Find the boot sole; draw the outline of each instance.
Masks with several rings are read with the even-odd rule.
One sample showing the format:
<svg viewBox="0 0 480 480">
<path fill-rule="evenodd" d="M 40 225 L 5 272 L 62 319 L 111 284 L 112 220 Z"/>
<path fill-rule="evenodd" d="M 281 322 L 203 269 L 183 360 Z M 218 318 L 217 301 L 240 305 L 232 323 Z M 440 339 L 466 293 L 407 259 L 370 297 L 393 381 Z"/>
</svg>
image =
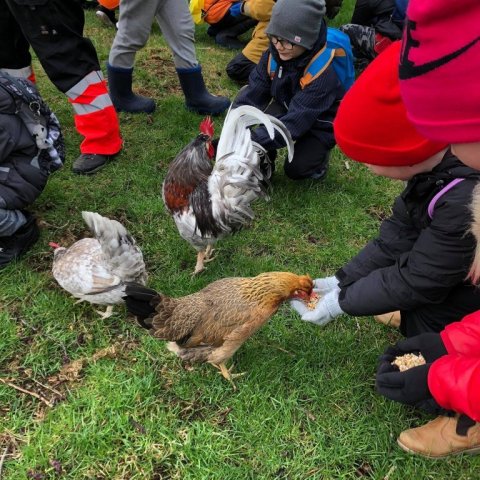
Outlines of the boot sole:
<svg viewBox="0 0 480 480">
<path fill-rule="evenodd" d="M 187 110 L 200 115 L 205 115 L 216 116 L 220 115 L 226 111 L 227 111 L 230 105 L 223 109 L 222 109 L 218 111 L 214 111 L 201 109 L 197 109 L 192 107 L 186 106 Z"/>
<path fill-rule="evenodd" d="M 405 445 L 397 438 L 397 443 L 401 449 L 408 453 L 428 458 L 435 459 L 441 459 L 446 458 L 450 456 L 464 454 L 474 455 L 480 453 L 480 446 L 477 447 L 467 448 L 453 452 L 443 455 L 431 455 L 424 453 L 419 452 L 411 449 Z"/>
<path fill-rule="evenodd" d="M 91 170 L 85 171 L 77 169 L 73 169 L 72 167 L 72 171 L 74 174 L 81 175 L 91 175 L 97 172 L 106 166 L 109 161 L 108 159 L 106 162 L 102 164 Z"/>
</svg>

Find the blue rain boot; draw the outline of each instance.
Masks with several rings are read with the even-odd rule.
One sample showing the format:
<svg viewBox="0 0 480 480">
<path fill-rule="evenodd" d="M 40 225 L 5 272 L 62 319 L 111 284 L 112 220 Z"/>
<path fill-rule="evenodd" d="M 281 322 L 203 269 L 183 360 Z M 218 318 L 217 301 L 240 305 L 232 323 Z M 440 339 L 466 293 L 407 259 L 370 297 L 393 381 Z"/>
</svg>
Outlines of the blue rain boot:
<svg viewBox="0 0 480 480">
<path fill-rule="evenodd" d="M 230 100 L 226 97 L 213 95 L 209 93 L 205 85 L 200 65 L 192 68 L 177 69 L 177 73 L 180 81 L 181 87 L 185 96 L 187 109 L 203 115 L 218 115 L 227 110 L 230 104 Z"/>
<path fill-rule="evenodd" d="M 132 84 L 133 68 L 129 68 L 115 67 L 107 63 L 108 81 L 109 91 L 114 107 L 118 112 L 143 113 L 152 113 L 155 109 L 155 103 L 153 99 L 132 93 Z"/>
</svg>

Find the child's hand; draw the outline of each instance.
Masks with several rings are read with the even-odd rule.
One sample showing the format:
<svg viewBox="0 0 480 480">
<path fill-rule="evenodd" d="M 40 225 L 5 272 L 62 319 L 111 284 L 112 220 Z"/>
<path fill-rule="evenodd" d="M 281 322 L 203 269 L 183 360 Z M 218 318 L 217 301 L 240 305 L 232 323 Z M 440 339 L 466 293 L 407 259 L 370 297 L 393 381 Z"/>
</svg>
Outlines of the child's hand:
<svg viewBox="0 0 480 480">
<path fill-rule="evenodd" d="M 296 300 L 291 300 L 290 303 L 291 307 L 297 311 L 301 316 L 301 320 L 314 323 L 322 327 L 338 316 L 344 313 L 341 309 L 338 302 L 338 297 L 340 290 L 337 288 L 325 294 L 317 304 L 314 310 L 310 310 L 303 302 Z"/>
<path fill-rule="evenodd" d="M 334 276 L 329 277 L 319 278 L 314 280 L 313 285 L 315 291 L 322 296 L 338 287 L 339 280 Z"/>
<path fill-rule="evenodd" d="M 239 1 L 234 3 L 233 3 L 229 10 L 231 16 L 236 17 L 240 16 L 242 13 L 242 8 L 243 2 Z"/>
</svg>

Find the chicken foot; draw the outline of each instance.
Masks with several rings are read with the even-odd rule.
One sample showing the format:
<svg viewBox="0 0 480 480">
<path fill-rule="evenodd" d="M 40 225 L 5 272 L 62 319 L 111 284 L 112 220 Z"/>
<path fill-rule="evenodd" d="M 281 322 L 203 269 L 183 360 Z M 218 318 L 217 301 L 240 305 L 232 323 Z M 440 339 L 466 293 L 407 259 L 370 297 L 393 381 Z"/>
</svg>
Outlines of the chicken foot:
<svg viewBox="0 0 480 480">
<path fill-rule="evenodd" d="M 223 362 L 218 364 L 212 363 L 211 363 L 213 366 L 219 370 L 221 375 L 232 384 L 233 389 L 236 390 L 236 386 L 232 378 L 236 378 L 245 375 L 246 372 L 238 373 L 231 373 L 232 370 L 234 366 L 234 364 L 232 364 L 230 368 L 228 368 L 226 366 Z"/>
<path fill-rule="evenodd" d="M 101 310 L 96 310 L 96 311 L 100 316 L 103 320 L 104 320 L 112 316 L 113 314 L 113 307 L 112 305 L 108 305 L 106 310 L 105 312 L 99 311 Z"/>
<path fill-rule="evenodd" d="M 213 255 L 214 250 L 211 245 L 208 245 L 204 251 L 201 251 L 197 253 L 197 260 L 194 272 L 192 273 L 192 277 L 200 273 L 205 270 L 205 268 L 204 264 L 210 262 L 215 259 L 215 256 L 211 256 Z"/>
</svg>

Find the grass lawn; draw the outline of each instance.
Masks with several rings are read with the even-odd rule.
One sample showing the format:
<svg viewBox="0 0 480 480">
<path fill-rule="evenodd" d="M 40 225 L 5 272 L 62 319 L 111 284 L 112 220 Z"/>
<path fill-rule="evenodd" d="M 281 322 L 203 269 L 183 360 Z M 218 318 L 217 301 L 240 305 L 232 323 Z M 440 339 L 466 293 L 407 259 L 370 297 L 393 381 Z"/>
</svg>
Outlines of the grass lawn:
<svg viewBox="0 0 480 480">
<path fill-rule="evenodd" d="M 250 228 L 218 244 L 217 258 L 200 277 L 190 279 L 196 252 L 180 238 L 162 203 L 161 184 L 170 160 L 196 135 L 201 117 L 186 111 L 169 52 L 156 26 L 146 48 L 137 55 L 135 89 L 158 100 L 154 116 L 120 114 L 124 149 L 114 162 L 91 178 L 74 176 L 70 168 L 79 151 L 80 136 L 75 132 L 70 106 L 36 64 L 39 88 L 62 122 L 69 155 L 64 169 L 53 175 L 46 189 L 32 207 L 42 226 L 41 240 L 23 260 L 0 272 L 0 380 L 0 402 L 0 456 L 4 479 L 149 479 L 153 480 L 246 479 L 479 479 L 480 457 L 462 456 L 442 461 L 429 461 L 405 454 L 396 446 L 396 436 L 404 429 L 427 422 L 431 417 L 379 397 L 373 388 L 377 356 L 400 336 L 369 318 L 341 317 L 324 328 L 303 323 L 286 307 L 282 307 L 269 323 L 242 346 L 234 358 L 236 372 L 247 372 L 237 380 L 237 392 L 208 364 L 187 371 L 162 343 L 149 336 L 126 317 L 124 307 L 116 307 L 113 317 L 101 321 L 90 304 L 78 304 L 58 287 L 51 274 L 52 253 L 47 242 L 54 241 L 68 245 L 88 233 L 79 211 L 90 210 L 121 220 L 141 245 L 149 272 L 149 285 L 175 297 L 191 293 L 224 276 L 252 276 L 264 271 L 287 270 L 319 276 L 331 275 L 373 236 L 402 184 L 376 177 L 335 150 L 327 180 L 323 182 L 292 182 L 284 176 L 279 158 L 270 201 L 255 204 L 256 219 Z M 237 87 L 225 76 L 224 67 L 234 53 L 216 47 L 201 26 L 197 32 L 197 50 L 211 91 L 234 97 Z M 103 67 L 114 35 L 88 11 L 86 33 L 96 45 Z M 347 23 L 352 5 L 347 5 L 334 23 Z M 37 395 L 15 390 L 13 384 Z"/>
</svg>

